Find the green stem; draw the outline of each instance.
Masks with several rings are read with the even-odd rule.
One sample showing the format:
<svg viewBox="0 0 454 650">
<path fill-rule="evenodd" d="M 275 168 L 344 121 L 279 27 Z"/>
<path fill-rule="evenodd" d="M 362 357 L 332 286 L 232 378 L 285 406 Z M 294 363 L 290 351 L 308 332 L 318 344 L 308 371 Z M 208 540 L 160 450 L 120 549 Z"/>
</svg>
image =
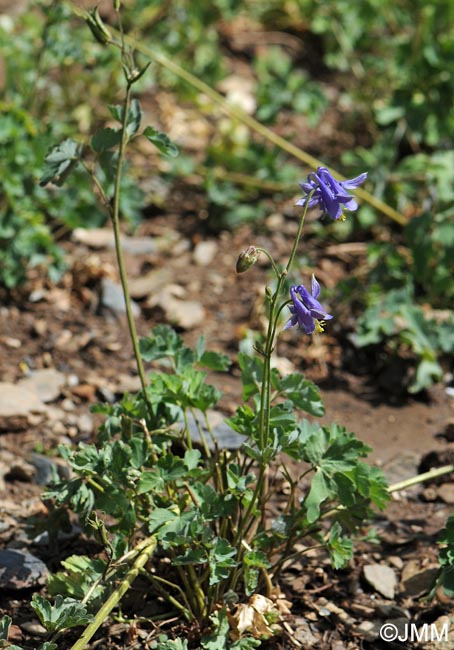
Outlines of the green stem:
<svg viewBox="0 0 454 650">
<path fill-rule="evenodd" d="M 193 618 L 190 605 L 183 590 L 177 585 L 159 576 L 146 572 L 142 572 L 148 581 L 152 583 L 157 590 L 164 596 L 166 600 L 183 613 L 187 621 L 191 621 Z M 169 592 L 160 585 L 161 583 L 177 591 L 185 603 L 186 607 L 174 598 Z"/>
<path fill-rule="evenodd" d="M 140 353 L 136 328 L 131 306 L 131 302 L 121 243 L 120 220 L 120 204 L 121 182 L 122 170 L 125 152 L 128 140 L 127 127 L 127 123 L 131 99 L 131 83 L 127 83 L 125 98 L 123 104 L 122 129 L 122 135 L 119 147 L 118 159 L 114 185 L 113 205 L 111 215 L 115 241 L 115 249 L 117 260 L 121 284 L 125 302 L 126 313 L 130 336 L 142 389 L 143 395 L 150 414 L 152 414 L 152 407 L 147 394 L 145 375 L 142 360 Z"/>
<path fill-rule="evenodd" d="M 277 278 L 279 278 L 281 274 L 273 258 L 269 252 L 265 249 L 260 247 L 256 247 L 256 251 L 263 253 L 267 257 L 271 264 L 274 272 L 275 272 Z"/>
<path fill-rule="evenodd" d="M 402 481 L 393 484 L 388 487 L 388 492 L 391 493 L 402 490 L 417 484 L 439 477 L 446 474 L 454 472 L 454 465 L 448 465 L 433 469 L 429 471 Z"/>
<path fill-rule="evenodd" d="M 267 461 L 263 459 L 263 454 L 269 442 L 270 401 L 271 389 L 271 359 L 279 316 L 286 303 L 280 306 L 276 312 L 276 305 L 284 283 L 293 263 L 302 233 L 309 202 L 314 190 L 307 197 L 299 224 L 298 229 L 288 262 L 283 272 L 278 274 L 278 281 L 276 289 L 271 299 L 270 310 L 265 346 L 263 351 L 264 363 L 261 390 L 258 430 L 258 441 L 259 449 L 262 453 L 257 480 L 254 492 L 245 514 L 241 521 L 234 541 L 235 546 L 249 530 L 253 524 L 254 516 L 251 520 L 251 515 L 258 501 L 263 502 L 263 488 Z"/>
<path fill-rule="evenodd" d="M 157 543 L 155 538 L 151 537 L 143 541 L 137 546 L 138 556 L 133 565 L 120 584 L 101 607 L 97 613 L 93 621 L 87 627 L 81 636 L 72 647 L 71 650 L 83 650 L 114 608 L 120 601 L 130 587 L 140 571 L 145 565 L 154 551 Z"/>
</svg>

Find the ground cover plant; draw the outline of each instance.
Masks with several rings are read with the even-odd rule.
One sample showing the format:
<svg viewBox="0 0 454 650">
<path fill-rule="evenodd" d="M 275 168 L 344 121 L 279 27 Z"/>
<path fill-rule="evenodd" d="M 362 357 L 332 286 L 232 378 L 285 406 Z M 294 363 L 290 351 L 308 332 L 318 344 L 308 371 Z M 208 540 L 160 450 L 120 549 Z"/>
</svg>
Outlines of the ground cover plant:
<svg viewBox="0 0 454 650">
<path fill-rule="evenodd" d="M 321 284 L 306 269 L 304 281 L 297 270 L 307 209 L 316 209 L 324 217 L 318 230 L 331 232 L 352 220 L 358 206 L 352 194 L 366 181 L 367 173 L 343 181 L 321 164 L 302 183 L 298 226 L 286 264 L 276 263 L 272 251 L 247 241 L 237 261 L 238 274 L 266 261 L 272 273 L 264 289 L 267 327 L 254 338 L 254 353 L 241 352 L 238 357 L 243 401 L 227 422 L 241 437 L 238 450 L 220 448 L 207 413 L 219 401 L 219 391 L 207 382 L 207 372 L 226 373 L 231 362 L 227 355 L 207 350 L 202 336 L 191 349 L 170 326 L 155 326 L 148 337 L 137 339 L 120 239 L 120 215 L 127 216 L 121 200 L 126 183 L 126 156 L 129 146 L 144 138 L 169 159 L 177 158 L 178 148 L 158 127 L 148 124 L 134 90 L 148 73 L 148 67 L 131 48 L 121 27 L 121 2 L 112 3 L 120 27 L 118 32 L 104 22 L 96 9 L 84 17 L 94 37 L 103 49 L 117 51 L 126 90 L 121 104 L 108 104 L 111 122 L 87 138 L 74 139 L 68 132 L 47 152 L 39 193 L 50 183 L 64 187 L 85 174 L 112 225 L 130 335 L 142 389 L 136 395 L 126 395 L 121 402 L 94 407 L 105 418 L 96 442 L 59 450 L 73 477 L 56 480 L 44 495 L 52 504 L 52 514 L 46 526 L 51 537 L 76 514 L 87 538 L 93 538 L 103 549 L 95 557 L 74 554 L 63 561 L 63 570 L 49 577 L 47 598 L 35 593 L 31 605 L 48 635 L 38 650 L 56 650 L 66 646 L 66 630 L 86 626 L 80 637 L 70 636 L 73 650 L 83 649 L 122 600 L 137 577 L 145 581 L 157 607 L 148 620 L 175 615 L 186 624 L 183 633 L 170 639 L 156 635 L 152 646 L 162 650 L 174 648 L 253 648 L 282 633 L 288 605 L 277 584 L 284 566 L 317 548 L 326 550 L 335 569 L 343 567 L 352 559 L 354 537 L 372 512 L 371 507 L 384 508 L 391 495 L 381 471 L 363 461 L 371 449 L 337 424 L 321 425 L 300 415 L 322 416 L 325 411 L 317 386 L 299 373 L 282 374 L 272 367 L 279 331 L 289 329 L 299 337 L 309 337 L 330 327 L 337 314 L 320 302 Z M 421 358 L 411 390 L 420 390 L 442 375 L 436 352 L 452 353 L 449 321 L 431 321 L 402 294 L 390 293 L 385 306 L 365 312 L 355 345 L 377 344 L 382 336 L 399 337 Z M 452 529 L 450 520 L 440 539 L 442 546 L 440 580 L 450 589 Z M 278 516 L 270 517 L 278 474 L 285 476 L 289 489 Z M 3 646 L 19 648 L 8 641 L 11 619 L 4 617 L 0 630 Z M 389 251 L 395 257 L 398 278 L 399 252 Z M 407 325 L 396 330 L 404 318 Z"/>
</svg>

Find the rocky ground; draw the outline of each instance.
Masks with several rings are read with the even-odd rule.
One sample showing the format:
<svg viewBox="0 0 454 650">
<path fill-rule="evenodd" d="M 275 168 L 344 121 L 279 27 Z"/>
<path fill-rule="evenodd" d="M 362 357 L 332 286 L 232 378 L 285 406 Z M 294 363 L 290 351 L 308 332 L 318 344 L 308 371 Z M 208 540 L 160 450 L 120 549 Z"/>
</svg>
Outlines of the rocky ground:
<svg viewBox="0 0 454 650">
<path fill-rule="evenodd" d="M 126 330 L 123 303 L 119 287 L 110 232 L 108 228 L 95 231 L 76 231 L 65 243 L 69 267 L 58 286 L 38 275 L 31 279 L 24 293 L 5 299 L 0 310 L 0 502 L 1 588 L 0 612 L 14 616 L 13 638 L 18 644 L 40 636 L 40 627 L 28 605 L 31 593 L 42 588 L 48 571 L 58 569 L 59 561 L 84 540 L 68 540 L 55 557 L 40 537 L 28 536 L 30 518 L 42 517 L 47 511 L 40 498 L 43 487 L 50 480 L 53 465 L 61 472 L 67 471 L 55 452 L 57 445 L 93 439 L 99 422 L 89 409 L 95 402 L 117 400 L 124 392 L 138 390 L 138 380 Z M 424 601 L 438 571 L 435 537 L 445 523 L 454 502 L 454 481 L 449 475 L 443 479 L 396 493 L 389 508 L 374 523 L 381 545 L 360 542 L 354 564 L 346 570 L 334 573 L 326 559 L 314 552 L 304 561 L 288 565 L 279 586 L 292 608 L 281 639 L 272 647 L 333 649 L 413 647 L 454 648 L 454 631 L 446 644 L 413 641 L 392 643 L 379 640 L 379 629 L 387 621 L 403 633 L 406 624 L 450 624 L 451 603 L 440 590 L 432 601 Z M 203 332 L 209 347 L 236 356 L 238 341 L 250 329 L 260 329 L 263 317 L 261 297 L 267 270 L 262 264 L 240 277 L 234 271 L 237 253 L 251 242 L 271 247 L 279 258 L 284 256 L 296 221 L 272 218 L 258 236 L 246 228 L 214 237 L 176 216 L 146 218 L 136 236 L 123 238 L 139 332 L 143 334 L 160 321 L 175 325 L 190 345 Z M 333 324 L 323 336 L 310 339 L 292 331 L 283 334 L 275 364 L 284 371 L 299 369 L 321 384 L 327 412 L 324 420 L 342 423 L 374 448 L 370 461 L 381 465 L 392 483 L 429 468 L 453 462 L 452 448 L 454 399 L 445 385 L 437 386 L 421 399 L 405 398 L 397 389 L 386 392 L 379 384 L 372 365 L 361 375 L 355 374 L 342 342 L 341 323 Z M 331 287 L 352 261 L 364 256 L 364 249 L 311 248 L 315 274 Z M 92 645 L 98 648 L 147 648 L 155 629 L 116 624 L 105 630 L 106 640 Z M 231 374 L 212 378 L 224 392 L 218 411 L 211 414 L 215 425 L 235 410 L 240 394 L 238 369 L 234 363 Z"/>
</svg>

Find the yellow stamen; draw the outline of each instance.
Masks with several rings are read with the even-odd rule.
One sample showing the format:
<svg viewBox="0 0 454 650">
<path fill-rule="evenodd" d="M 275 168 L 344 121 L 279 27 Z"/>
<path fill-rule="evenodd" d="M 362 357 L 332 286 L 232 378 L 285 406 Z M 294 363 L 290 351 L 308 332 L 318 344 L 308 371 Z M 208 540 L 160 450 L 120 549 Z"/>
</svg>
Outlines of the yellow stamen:
<svg viewBox="0 0 454 650">
<path fill-rule="evenodd" d="M 324 332 L 325 321 L 320 321 L 316 319 L 314 319 L 315 321 L 315 330 L 317 333 L 321 333 Z"/>
</svg>

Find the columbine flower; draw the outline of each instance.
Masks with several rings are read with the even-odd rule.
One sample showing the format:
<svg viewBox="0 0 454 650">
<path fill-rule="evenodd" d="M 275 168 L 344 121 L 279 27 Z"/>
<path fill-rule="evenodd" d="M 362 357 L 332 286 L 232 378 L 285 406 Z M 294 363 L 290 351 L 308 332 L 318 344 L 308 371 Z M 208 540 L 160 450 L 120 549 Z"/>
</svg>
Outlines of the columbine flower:
<svg viewBox="0 0 454 650">
<path fill-rule="evenodd" d="M 307 197 L 314 189 L 315 191 L 309 201 L 308 208 L 319 206 L 322 211 L 330 216 L 334 220 L 340 219 L 345 220 L 344 210 L 353 211 L 357 209 L 358 205 L 356 201 L 347 191 L 356 188 L 365 181 L 368 173 L 364 173 L 350 180 L 340 181 L 336 180 L 325 167 L 318 167 L 317 173 L 312 172 L 308 176 L 307 182 L 299 184 L 306 194 L 306 196 L 297 201 L 296 205 L 305 205 Z"/>
<path fill-rule="evenodd" d="M 326 311 L 317 299 L 320 293 L 320 286 L 313 274 L 312 279 L 311 294 L 303 285 L 293 286 L 289 289 L 293 304 L 289 306 L 292 315 L 289 321 L 285 325 L 284 329 L 288 329 L 297 324 L 300 328 L 304 328 L 307 334 L 312 334 L 316 329 L 318 332 L 323 331 L 323 322 L 334 317 L 326 312 Z"/>
</svg>

